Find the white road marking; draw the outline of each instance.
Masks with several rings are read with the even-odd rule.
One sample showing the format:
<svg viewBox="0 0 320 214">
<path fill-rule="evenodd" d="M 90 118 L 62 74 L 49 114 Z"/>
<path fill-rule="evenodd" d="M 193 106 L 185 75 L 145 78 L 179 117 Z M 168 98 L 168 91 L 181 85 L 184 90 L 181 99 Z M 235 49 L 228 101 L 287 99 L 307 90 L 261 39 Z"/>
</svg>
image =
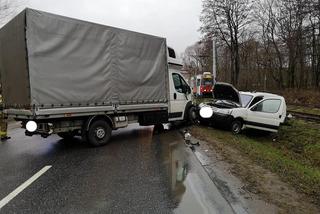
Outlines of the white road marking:
<svg viewBox="0 0 320 214">
<path fill-rule="evenodd" d="M 30 185 L 42 175 L 53 166 L 46 166 L 44 167 L 34 175 L 18 187 L 8 195 L 0 201 L 0 210 L 13 199 L 20 193 Z"/>
</svg>

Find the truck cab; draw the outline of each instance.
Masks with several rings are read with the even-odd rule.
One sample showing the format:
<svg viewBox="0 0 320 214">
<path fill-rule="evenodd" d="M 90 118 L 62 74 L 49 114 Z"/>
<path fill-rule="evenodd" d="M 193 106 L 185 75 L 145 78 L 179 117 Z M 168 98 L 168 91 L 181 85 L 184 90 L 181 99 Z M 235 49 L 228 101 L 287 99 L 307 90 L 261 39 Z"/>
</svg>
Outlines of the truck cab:
<svg viewBox="0 0 320 214">
<path fill-rule="evenodd" d="M 169 83 L 169 91 L 170 95 L 169 110 L 169 121 L 188 120 L 192 113 L 192 102 L 191 89 L 187 82 L 183 76 L 180 72 L 183 66 L 181 60 L 177 59 L 175 52 L 172 48 L 168 47 L 168 51 Z"/>
</svg>

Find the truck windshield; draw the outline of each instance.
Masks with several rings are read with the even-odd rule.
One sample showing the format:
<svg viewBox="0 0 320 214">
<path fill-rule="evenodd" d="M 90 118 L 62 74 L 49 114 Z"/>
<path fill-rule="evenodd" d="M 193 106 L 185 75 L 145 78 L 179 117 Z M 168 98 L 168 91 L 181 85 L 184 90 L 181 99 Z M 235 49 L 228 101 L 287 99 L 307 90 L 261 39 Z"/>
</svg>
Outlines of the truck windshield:
<svg viewBox="0 0 320 214">
<path fill-rule="evenodd" d="M 252 95 L 248 95 L 240 94 L 241 101 L 242 105 L 242 107 L 247 107 L 248 103 L 249 104 L 253 97 Z"/>
</svg>

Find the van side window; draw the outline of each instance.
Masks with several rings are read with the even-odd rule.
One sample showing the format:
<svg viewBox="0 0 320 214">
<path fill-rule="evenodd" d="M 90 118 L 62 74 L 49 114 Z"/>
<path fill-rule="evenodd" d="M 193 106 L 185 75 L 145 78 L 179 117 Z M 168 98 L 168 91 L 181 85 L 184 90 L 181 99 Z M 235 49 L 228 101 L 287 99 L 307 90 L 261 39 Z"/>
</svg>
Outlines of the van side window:
<svg viewBox="0 0 320 214">
<path fill-rule="evenodd" d="M 184 88 L 190 87 L 189 86 L 186 82 L 182 77 L 182 76 L 179 75 L 181 82 Z"/>
<path fill-rule="evenodd" d="M 176 58 L 176 55 L 174 49 L 170 48 L 168 48 L 169 56 L 169 57 L 174 58 Z"/>
<path fill-rule="evenodd" d="M 256 105 L 252 110 L 255 111 L 263 112 L 268 113 L 277 113 L 279 110 L 281 104 L 281 100 L 277 99 L 268 99 L 270 100 L 266 100 Z"/>
<path fill-rule="evenodd" d="M 181 80 L 180 81 L 180 76 L 178 74 L 174 73 L 172 74 L 174 85 L 174 86 L 177 92 L 182 93 L 183 93 L 183 88 Z"/>
<path fill-rule="evenodd" d="M 249 106 L 249 109 L 251 107 L 262 100 L 263 98 L 263 96 L 259 96 L 254 98 Z"/>
<path fill-rule="evenodd" d="M 179 74 L 174 73 L 172 74 L 173 76 L 173 80 L 176 91 L 180 93 L 185 93 L 185 90 L 189 88 L 188 84 L 185 81 Z"/>
</svg>

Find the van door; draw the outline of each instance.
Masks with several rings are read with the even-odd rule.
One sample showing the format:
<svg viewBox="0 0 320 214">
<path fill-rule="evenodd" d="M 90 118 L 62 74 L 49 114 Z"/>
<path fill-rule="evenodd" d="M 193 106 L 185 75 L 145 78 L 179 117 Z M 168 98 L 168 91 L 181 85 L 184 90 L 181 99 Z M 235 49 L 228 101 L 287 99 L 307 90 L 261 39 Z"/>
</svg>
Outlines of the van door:
<svg viewBox="0 0 320 214">
<path fill-rule="evenodd" d="M 249 128 L 253 128 L 267 131 L 276 132 L 278 131 L 280 124 L 282 116 L 283 102 L 281 99 L 266 99 L 264 100 L 259 102 L 249 109 L 248 110 L 247 119 L 246 117 L 245 125 Z"/>
<path fill-rule="evenodd" d="M 170 72 L 170 104 L 169 121 L 180 120 L 182 120 L 184 117 L 186 106 L 188 102 L 191 102 L 191 90 L 190 88 L 182 76 L 177 72 L 172 71 L 174 72 Z"/>
</svg>

